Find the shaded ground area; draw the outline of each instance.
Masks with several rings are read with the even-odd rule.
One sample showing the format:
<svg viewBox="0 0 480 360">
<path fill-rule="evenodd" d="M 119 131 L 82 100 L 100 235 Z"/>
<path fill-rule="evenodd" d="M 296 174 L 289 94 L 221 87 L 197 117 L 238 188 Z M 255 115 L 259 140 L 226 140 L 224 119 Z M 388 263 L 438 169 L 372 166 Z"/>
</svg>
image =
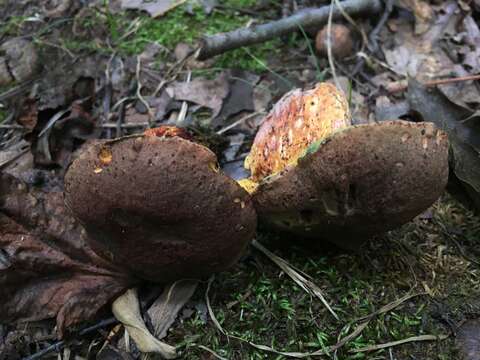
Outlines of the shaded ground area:
<svg viewBox="0 0 480 360">
<path fill-rule="evenodd" d="M 210 6 L 205 2 L 185 3 L 155 20 L 144 13 L 121 11 L 120 1 L 49 2 L 0 0 L 0 150 L 0 169 L 34 176 L 44 172 L 60 180 L 72 156 L 85 141 L 137 133 L 148 127 L 165 123 L 187 126 L 219 155 L 222 169 L 236 178 L 243 176 L 243 162 L 257 128 L 266 111 L 285 91 L 324 80 L 335 81 L 330 63 L 326 56 L 317 56 L 313 48 L 315 31 L 307 29 L 255 46 L 238 49 L 202 63 L 186 56 L 201 34 L 212 34 L 289 15 L 296 7 L 329 5 L 324 1 L 279 2 L 240 0 L 219 1 Z M 178 345 L 184 359 L 213 359 L 217 355 L 229 359 L 281 359 L 285 356 L 251 346 L 248 341 L 280 351 L 311 352 L 337 343 L 361 324 L 357 320 L 408 294 L 418 294 L 390 311 L 374 317 L 364 330 L 328 357 L 342 359 L 458 359 L 454 336 L 465 321 L 478 318 L 480 309 L 479 256 L 480 219 L 447 193 L 431 209 L 396 231 L 374 239 L 356 253 L 347 253 L 325 246 L 314 246 L 298 239 L 261 229 L 258 239 L 293 266 L 311 276 L 341 319 L 336 321 L 319 300 L 306 294 L 266 257 L 252 248 L 234 269 L 216 276 L 209 293 L 212 309 L 223 329 L 244 341 L 223 335 L 209 318 L 205 296 L 207 282 L 201 284 L 168 333 L 167 343 Z M 362 43 L 362 33 L 370 36 L 381 15 L 355 20 L 360 32 L 350 25 L 355 51 L 349 57 L 335 58 L 336 80 L 348 93 L 356 124 L 395 118 L 417 119 L 427 111 L 412 107 L 404 92 L 407 74 L 425 83 L 443 76 L 466 76 L 478 73 L 478 10 L 476 2 L 441 2 L 407 1 L 397 4 L 373 42 Z M 65 358 L 120 359 L 141 358 L 133 343 L 126 345 L 123 328 L 112 323 L 86 335 L 74 335 L 60 352 Z M 18 359 L 35 353 L 57 341 L 53 321 L 15 325 L 0 325 L 0 359 Z M 443 102 L 466 114 L 478 106 L 478 86 L 473 80 L 439 86 Z M 378 350 L 355 352 L 369 346 L 424 335 L 450 335 L 446 340 L 410 343 Z M 58 357 L 55 351 L 45 357 Z M 143 293 L 152 295 L 149 286 Z M 4 47 L 13 38 L 14 44 Z M 131 354 L 123 353 L 127 346 Z"/>
</svg>

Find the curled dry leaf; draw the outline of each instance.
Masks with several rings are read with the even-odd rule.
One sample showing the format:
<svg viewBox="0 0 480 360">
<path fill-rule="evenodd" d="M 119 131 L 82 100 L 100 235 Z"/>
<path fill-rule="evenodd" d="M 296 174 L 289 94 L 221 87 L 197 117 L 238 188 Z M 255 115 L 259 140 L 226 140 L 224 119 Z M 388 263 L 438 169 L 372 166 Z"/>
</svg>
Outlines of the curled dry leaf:
<svg viewBox="0 0 480 360">
<path fill-rule="evenodd" d="M 480 126 L 477 113 L 469 113 L 463 108 L 453 103 L 439 91 L 435 89 L 428 89 L 417 81 L 411 80 L 409 84 L 407 98 L 412 110 L 421 115 L 424 120 L 431 121 L 448 133 L 450 142 L 451 151 L 449 159 L 451 173 L 449 179 L 449 191 L 465 204 L 480 210 Z"/>
<path fill-rule="evenodd" d="M 3 172 L 0 176 L 0 285 L 2 289 L 0 323 L 34 321 L 56 316 L 59 335 L 63 335 L 66 328 L 94 317 L 100 309 L 135 281 L 129 276 L 94 253 L 85 241 L 85 232 L 65 207 L 62 192 L 53 190 L 46 192 L 31 187 Z"/>
<path fill-rule="evenodd" d="M 164 359 L 173 359 L 177 357 L 175 348 L 159 340 L 152 335 L 147 328 L 140 312 L 140 306 L 136 289 L 130 289 L 116 299 L 112 305 L 112 311 L 115 316 L 125 327 L 130 335 L 134 340 L 139 350 L 144 353 L 160 353 Z"/>
</svg>

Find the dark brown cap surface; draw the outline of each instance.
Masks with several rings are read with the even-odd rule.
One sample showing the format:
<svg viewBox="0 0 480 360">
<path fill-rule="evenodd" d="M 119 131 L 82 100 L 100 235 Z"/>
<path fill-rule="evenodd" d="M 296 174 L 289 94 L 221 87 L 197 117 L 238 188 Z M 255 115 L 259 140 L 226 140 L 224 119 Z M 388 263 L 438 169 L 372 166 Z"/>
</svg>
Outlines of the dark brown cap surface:
<svg viewBox="0 0 480 360">
<path fill-rule="evenodd" d="M 429 207 L 443 192 L 447 182 L 448 170 L 448 142 L 445 133 L 436 129 L 432 123 L 414 123 L 402 121 L 390 121 L 376 124 L 354 126 L 338 131 L 314 148 L 294 165 L 289 166 L 279 174 L 264 180 L 254 194 L 254 202 L 259 216 L 278 228 L 313 238 L 327 239 L 346 248 L 354 248 L 366 237 L 392 229 L 408 221 Z"/>
<path fill-rule="evenodd" d="M 205 147 L 178 137 L 139 137 L 108 141 L 91 146 L 72 163 L 65 177 L 66 203 L 86 228 L 94 248 L 99 254 L 127 267 L 138 276 L 158 282 L 171 281 L 182 278 L 197 278 L 225 269 L 238 259 L 249 241 L 253 238 L 256 226 L 256 214 L 249 196 L 236 182 L 219 172 L 215 155 Z"/>
</svg>

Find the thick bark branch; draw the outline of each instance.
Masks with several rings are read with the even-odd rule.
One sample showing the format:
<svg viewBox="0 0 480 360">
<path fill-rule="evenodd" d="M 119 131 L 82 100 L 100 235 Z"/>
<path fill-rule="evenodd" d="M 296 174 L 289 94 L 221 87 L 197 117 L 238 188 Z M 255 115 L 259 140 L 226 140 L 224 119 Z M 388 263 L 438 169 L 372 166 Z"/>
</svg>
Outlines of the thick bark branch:
<svg viewBox="0 0 480 360">
<path fill-rule="evenodd" d="M 244 46 L 259 43 L 299 30 L 299 25 L 306 29 L 314 26 L 318 27 L 326 23 L 329 15 L 329 6 L 325 6 L 320 8 L 308 9 L 303 10 L 289 17 L 268 23 L 246 28 L 241 28 L 230 32 L 217 34 L 203 38 L 201 44 L 197 57 L 200 61 L 230 50 Z M 345 12 L 353 16 L 361 14 L 372 14 L 380 12 L 382 8 L 381 0 L 345 0 L 340 3 Z M 337 19 L 341 17 L 341 13 L 336 6 L 333 11 L 333 18 Z"/>
</svg>

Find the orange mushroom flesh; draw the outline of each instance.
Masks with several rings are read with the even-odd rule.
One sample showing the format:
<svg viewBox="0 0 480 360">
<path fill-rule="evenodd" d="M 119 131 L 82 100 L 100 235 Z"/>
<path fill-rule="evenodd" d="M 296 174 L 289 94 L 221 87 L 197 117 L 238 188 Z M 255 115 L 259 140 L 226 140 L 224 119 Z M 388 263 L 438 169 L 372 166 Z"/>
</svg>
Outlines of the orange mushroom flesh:
<svg viewBox="0 0 480 360">
<path fill-rule="evenodd" d="M 351 125 L 351 120 L 348 103 L 343 93 L 330 83 L 319 83 L 311 90 L 304 91 L 296 89 L 286 94 L 273 108 L 264 121 L 256 136 L 250 153 L 245 161 L 245 167 L 251 171 L 251 178 L 238 181 L 248 192 L 253 193 L 261 181 L 265 178 L 280 172 L 289 165 L 295 165 L 300 157 L 304 155 L 309 146 L 327 137 L 335 131 Z"/>
</svg>

